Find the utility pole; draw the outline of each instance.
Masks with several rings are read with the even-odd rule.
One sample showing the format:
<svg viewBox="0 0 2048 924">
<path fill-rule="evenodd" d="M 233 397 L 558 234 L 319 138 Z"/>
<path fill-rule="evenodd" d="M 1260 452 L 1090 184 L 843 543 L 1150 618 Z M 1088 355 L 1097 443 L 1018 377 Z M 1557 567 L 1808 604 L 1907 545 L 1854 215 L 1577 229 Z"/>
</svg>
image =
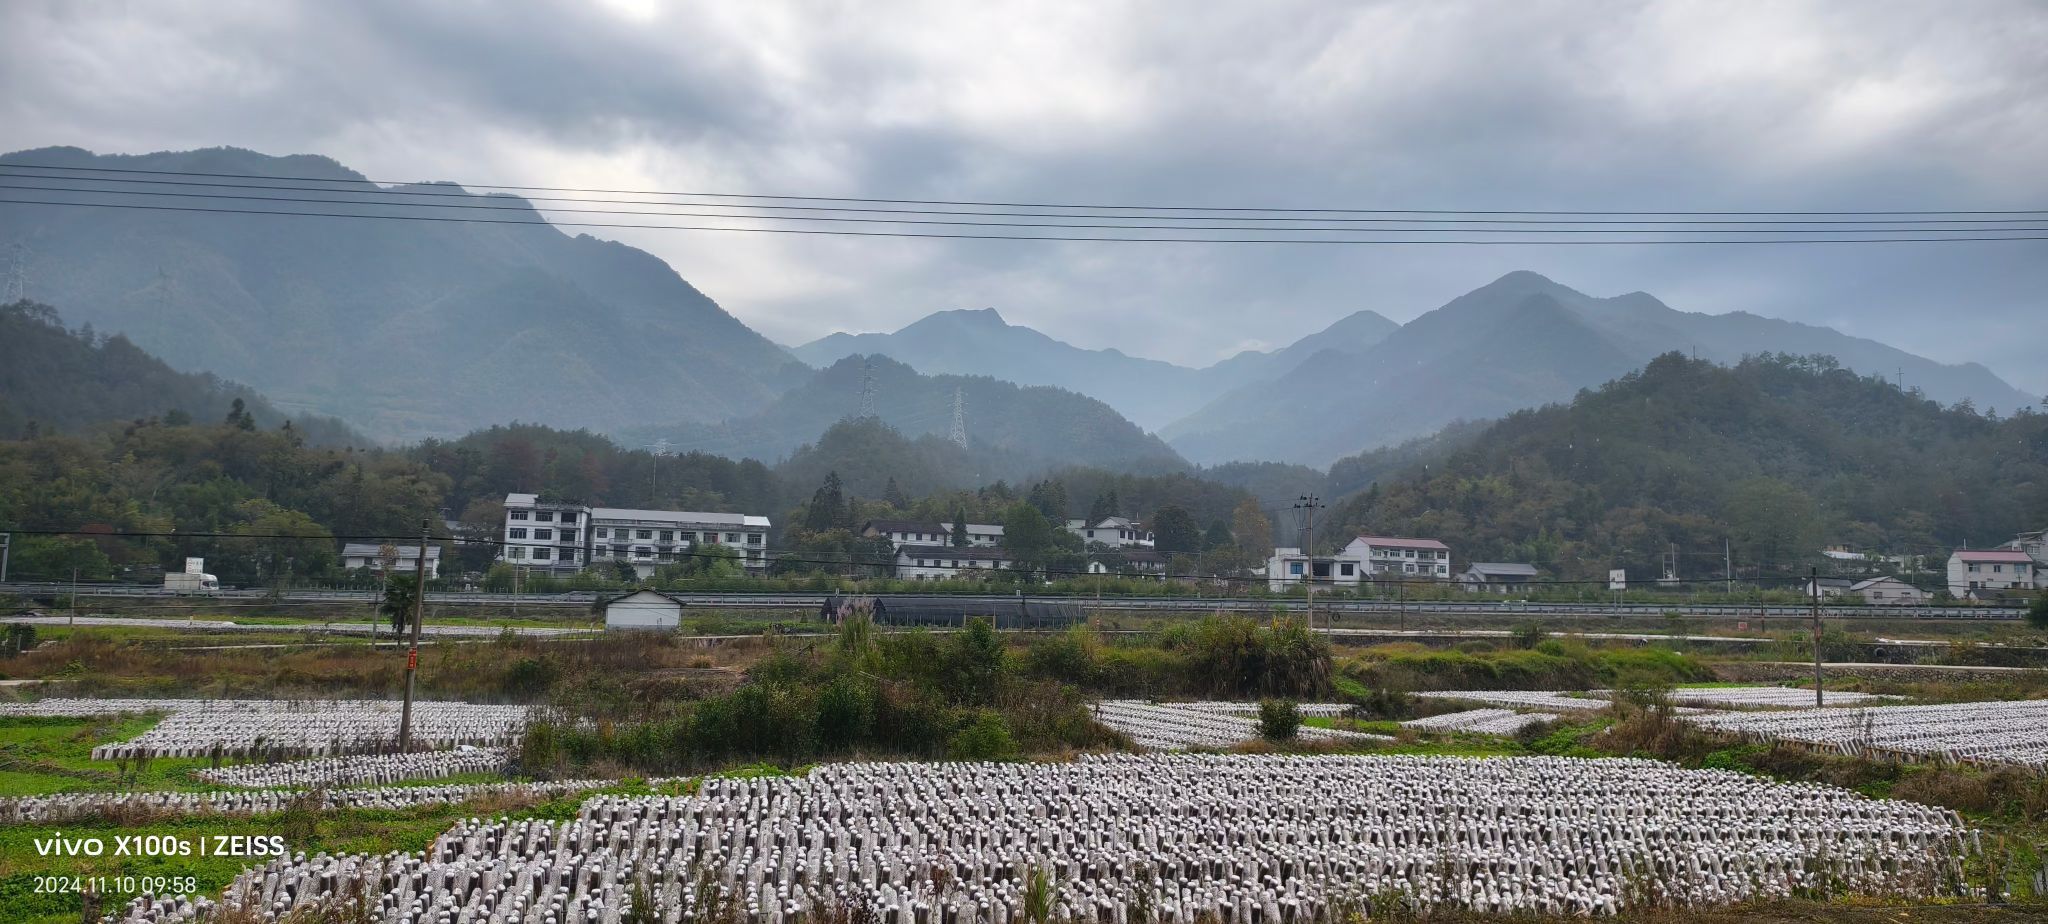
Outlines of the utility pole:
<svg viewBox="0 0 2048 924">
<path fill-rule="evenodd" d="M 1309 631 L 1314 630 L 1315 565 L 1314 534 L 1313 518 L 1315 510 L 1321 506 L 1316 495 L 1301 495 L 1293 508 L 1303 511 L 1305 518 L 1306 537 L 1304 551 L 1306 555 L 1306 572 L 1304 577 L 1307 588 L 1306 624 Z"/>
<path fill-rule="evenodd" d="M 66 625 L 74 625 L 77 614 L 77 592 L 78 568 L 74 567 L 72 571 L 69 619 Z"/>
<path fill-rule="evenodd" d="M 1732 545 L 1730 540 L 1724 537 L 1724 579 L 1726 583 L 1725 592 L 1732 600 Z"/>
<path fill-rule="evenodd" d="M 430 520 L 423 517 L 416 564 L 416 579 L 414 609 L 405 674 L 404 698 L 402 707 L 398 746 L 400 754 L 409 750 L 410 727 L 418 661 L 418 648 L 423 624 L 428 536 Z"/>
<path fill-rule="evenodd" d="M 11 550 L 11 533 L 0 533 L 0 584 L 6 583 L 7 579 L 9 558 Z"/>
<path fill-rule="evenodd" d="M 1809 567 L 1809 591 L 1814 653 L 1815 707 L 1820 709 L 1824 704 L 1822 665 L 1822 625 L 1819 604 L 1819 592 L 1817 580 L 1817 568 Z"/>
</svg>

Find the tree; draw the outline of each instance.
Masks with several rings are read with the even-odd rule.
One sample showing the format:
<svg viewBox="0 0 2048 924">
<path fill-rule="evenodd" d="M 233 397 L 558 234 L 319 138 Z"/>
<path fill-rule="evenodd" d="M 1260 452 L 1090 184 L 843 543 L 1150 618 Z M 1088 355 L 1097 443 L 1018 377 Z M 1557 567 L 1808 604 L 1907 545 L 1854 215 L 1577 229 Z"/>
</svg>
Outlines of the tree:
<svg viewBox="0 0 2048 924">
<path fill-rule="evenodd" d="M 2030 625 L 2034 628 L 2048 630 L 2048 591 L 2036 596 L 2029 609 L 2027 619 Z"/>
<path fill-rule="evenodd" d="M 1044 519 L 1053 523 L 1064 524 L 1067 516 L 1068 500 L 1064 483 L 1058 480 L 1040 481 L 1032 487 L 1027 496 L 1028 503 L 1040 512 Z"/>
<path fill-rule="evenodd" d="M 229 412 L 224 421 L 226 425 L 245 431 L 252 431 L 256 428 L 253 417 L 246 407 L 244 399 L 237 396 L 233 401 Z"/>
<path fill-rule="evenodd" d="M 967 547 L 970 543 L 964 509 L 956 511 L 955 519 L 951 528 L 951 544 L 955 547 Z"/>
<path fill-rule="evenodd" d="M 1237 551 L 1238 565 L 1242 567 L 1251 567 L 1254 563 L 1266 560 L 1272 552 L 1271 523 L 1254 499 L 1246 498 L 1237 505 L 1232 514 L 1231 533 Z"/>
<path fill-rule="evenodd" d="M 1805 558 L 1811 545 L 1815 513 L 1812 499 L 1791 484 L 1774 478 L 1758 477 L 1738 482 L 1729 494 L 1728 513 L 1732 537 L 1737 546 L 1747 551 L 1752 561 L 1782 570 Z"/>
<path fill-rule="evenodd" d="M 1160 508 L 1153 516 L 1150 528 L 1154 535 L 1155 546 L 1160 553 L 1197 552 L 1202 548 L 1202 533 L 1193 516 L 1187 509 L 1176 505 L 1169 505 Z"/>
<path fill-rule="evenodd" d="M 1034 569 L 1041 563 L 1054 544 L 1053 531 L 1043 514 L 1028 502 L 1019 502 L 1006 509 L 1003 517 L 1004 533 L 1002 545 L 1016 561 L 1019 568 Z"/>
<path fill-rule="evenodd" d="M 896 479 L 892 475 L 887 481 L 883 494 L 883 499 L 891 507 L 899 511 L 909 508 L 912 502 L 899 485 Z"/>
<path fill-rule="evenodd" d="M 1204 534 L 1202 545 L 1202 550 L 1206 552 L 1222 548 L 1230 548 L 1233 544 L 1233 539 L 1229 524 L 1222 520 L 1215 520 Z"/>
<path fill-rule="evenodd" d="M 1090 525 L 1100 522 L 1104 519 L 1118 515 L 1119 502 L 1116 491 L 1112 489 L 1105 493 L 1098 495 L 1091 505 L 1087 516 Z"/>
<path fill-rule="evenodd" d="M 385 588 L 384 596 L 379 607 L 379 612 L 385 616 L 396 634 L 404 635 L 412 622 L 417 596 L 417 583 L 413 574 L 396 574 L 390 576 Z"/>
<path fill-rule="evenodd" d="M 1281 699 L 1266 699 L 1259 702 L 1259 729 L 1262 737 L 1271 742 L 1289 741 L 1296 737 L 1301 723 L 1301 718 L 1297 704 L 1293 700 Z"/>
<path fill-rule="evenodd" d="M 841 480 L 836 470 L 829 472 L 821 485 L 813 494 L 807 509 L 804 523 L 806 528 L 816 533 L 847 525 L 845 521 L 849 519 Z"/>
</svg>

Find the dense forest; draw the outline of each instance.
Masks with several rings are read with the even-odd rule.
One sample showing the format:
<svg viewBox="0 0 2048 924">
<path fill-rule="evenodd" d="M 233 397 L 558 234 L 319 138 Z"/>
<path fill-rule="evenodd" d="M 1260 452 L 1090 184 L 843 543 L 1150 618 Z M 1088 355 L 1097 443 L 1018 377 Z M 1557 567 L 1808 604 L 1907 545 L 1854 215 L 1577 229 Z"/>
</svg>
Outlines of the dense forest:
<svg viewBox="0 0 2048 924">
<path fill-rule="evenodd" d="M 119 335 L 98 335 L 89 323 L 68 331 L 55 308 L 34 302 L 19 301 L 0 306 L 0 438 L 12 439 L 38 432 L 68 432 L 109 422 L 165 416 L 175 420 L 219 420 L 239 405 L 254 425 L 274 429 L 289 418 L 249 388 L 205 374 L 180 373 Z M 363 445 L 368 441 L 337 420 L 309 415 L 290 415 L 295 433 L 314 445 Z"/>
<path fill-rule="evenodd" d="M 1980 413 L 1965 401 L 1949 408 L 1875 377 L 1858 376 L 1823 356 L 1763 355 L 1727 367 L 1673 353 L 1564 405 L 1519 412 L 1453 441 L 1447 452 L 1423 453 L 1400 473 L 1378 478 L 1335 510 L 1333 537 L 1349 529 L 1440 537 L 1452 544 L 1460 560 L 1533 561 L 1565 576 L 1595 576 L 1612 566 L 1655 574 L 1661 555 L 1677 547 L 1682 576 L 1720 576 L 1725 542 L 1738 573 L 1782 574 L 1809 560 L 1823 544 L 1940 556 L 1959 544 L 1988 545 L 2048 523 L 2048 415 Z M 1364 458 L 1339 463 L 1336 471 L 1357 473 L 1379 464 Z"/>
</svg>

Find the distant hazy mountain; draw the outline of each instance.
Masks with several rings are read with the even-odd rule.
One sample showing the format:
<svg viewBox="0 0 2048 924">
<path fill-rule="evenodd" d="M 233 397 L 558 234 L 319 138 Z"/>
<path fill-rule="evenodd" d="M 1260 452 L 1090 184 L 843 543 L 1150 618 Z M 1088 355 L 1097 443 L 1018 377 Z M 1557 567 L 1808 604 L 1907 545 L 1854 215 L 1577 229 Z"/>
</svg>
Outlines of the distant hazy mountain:
<svg viewBox="0 0 2048 924">
<path fill-rule="evenodd" d="M 629 246 L 543 227 L 420 221 L 370 221 L 0 204 L 0 248 L 23 245 L 30 296 L 107 332 L 118 331 L 178 367 L 208 369 L 259 388 L 282 407 L 341 415 L 377 438 L 402 440 L 449 435 L 513 419 L 609 431 L 652 418 L 714 420 L 755 411 L 808 373 L 784 351 L 733 318 L 657 258 Z M 337 191 L 377 189 L 360 175 L 322 156 L 273 157 L 235 149 L 102 157 L 74 148 L 50 148 L 0 155 L 0 162 L 321 178 L 346 182 L 298 184 Z M 450 184 L 405 188 L 453 194 L 447 203 L 507 207 L 493 219 L 538 219 L 521 198 L 472 195 Z M 351 206 L 236 202 L 234 207 L 347 211 Z M 479 209 L 452 209 L 419 211 L 449 217 L 476 217 Z M 219 206 L 210 200 L 147 200 Z M 283 195 L 320 198 L 329 193 L 294 191 Z"/>
<path fill-rule="evenodd" d="M 1183 416 L 1229 390 L 1281 374 L 1319 350 L 1361 351 L 1382 339 L 1398 325 L 1370 311 L 1360 311 L 1278 352 L 1247 351 L 1202 370 L 1128 355 L 1115 349 L 1089 350 L 1068 344 L 1028 327 L 1010 324 L 993 308 L 936 312 L 892 333 L 834 334 L 791 349 L 803 361 L 822 368 L 850 355 L 882 354 L 927 372 L 989 376 L 1021 384 L 1056 386 L 1097 398 L 1145 428 L 1155 429 Z"/>
<path fill-rule="evenodd" d="M 368 441 L 339 421 L 319 416 L 281 413 L 253 389 L 206 374 L 179 372 L 118 335 L 108 336 L 88 329 L 68 330 L 55 310 L 28 301 L 0 306 L 0 439 L 22 438 L 31 428 L 41 433 L 73 433 L 145 419 L 164 419 L 204 425 L 222 424 L 238 399 L 256 427 L 275 430 L 289 420 L 300 437 L 316 445 L 368 445 Z"/>
<path fill-rule="evenodd" d="M 1643 292 L 1596 299 L 1525 270 L 1508 275 L 1422 315 L 1360 353 L 1319 352 L 1277 378 L 1241 387 L 1160 431 L 1186 457 L 1203 465 L 1247 457 L 1247 447 L 1258 447 L 1269 459 L 1321 466 L 1343 455 L 1424 436 L 1455 420 L 1487 418 L 1572 397 L 1578 390 L 1608 381 L 1666 351 L 1686 352 L 1727 364 L 1760 352 L 1833 355 L 1846 367 L 1867 374 L 1889 374 L 1903 367 L 1908 384 L 1945 403 L 1970 398 L 1980 407 L 2014 408 L 2031 400 L 1978 364 L 1947 365 L 1830 329 L 1744 314 L 1709 315 L 1675 311 Z"/>
<path fill-rule="evenodd" d="M 755 414 L 718 423 L 633 428 L 620 434 L 626 444 L 640 446 L 664 439 L 676 450 L 695 450 L 772 462 L 815 440 L 837 421 L 859 415 L 864 378 L 873 386 L 875 416 L 907 438 L 950 435 L 957 389 L 971 451 L 991 459 L 987 473 L 1034 470 L 1061 465 L 1093 465 L 1124 471 L 1161 471 L 1187 467 L 1171 448 L 1096 399 L 1058 388 L 1017 385 L 985 376 L 927 375 L 885 356 L 855 357 L 840 360 Z"/>
</svg>

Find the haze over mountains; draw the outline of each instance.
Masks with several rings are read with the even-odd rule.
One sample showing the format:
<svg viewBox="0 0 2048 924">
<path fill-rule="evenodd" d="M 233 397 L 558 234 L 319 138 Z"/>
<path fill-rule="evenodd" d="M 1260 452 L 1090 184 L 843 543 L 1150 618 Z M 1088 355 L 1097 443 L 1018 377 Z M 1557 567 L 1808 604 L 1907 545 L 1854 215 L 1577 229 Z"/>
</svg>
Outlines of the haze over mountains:
<svg viewBox="0 0 2048 924">
<path fill-rule="evenodd" d="M 22 256 L 27 295 L 103 332 L 119 332 L 180 370 L 219 374 L 263 392 L 284 414 L 332 414 L 375 439 L 410 442 L 517 420 L 618 435 L 635 446 L 666 438 L 673 447 L 776 460 L 859 410 L 862 373 L 872 359 L 877 417 L 911 437 L 949 434 L 955 389 L 964 395 L 970 452 L 1034 463 L 1088 464 L 1142 470 L 1259 459 L 1323 467 L 1341 457 L 1434 433 L 1453 421 L 1490 418 L 1574 396 L 1672 350 L 1727 364 L 1754 353 L 1829 354 L 1860 374 L 1895 375 L 1936 401 L 2010 410 L 2036 401 L 1977 364 L 1945 365 L 1868 339 L 1738 311 L 1716 315 L 1676 311 L 1643 292 L 1595 298 L 1528 271 L 1511 273 L 1402 325 L 1360 310 L 1276 352 L 1246 352 L 1201 369 L 1071 345 L 985 309 L 938 312 L 892 333 L 834 334 L 785 351 L 734 318 L 657 258 L 631 247 L 553 228 L 460 222 L 351 220 L 0 204 L 0 245 Z M 375 211 L 354 201 L 380 188 L 324 156 L 273 157 L 229 148 L 135 156 L 99 156 L 73 147 L 0 154 L 0 162 L 236 174 L 315 184 L 310 209 Z M 434 184 L 403 188 L 443 196 L 418 217 L 476 218 L 482 205 L 497 219 L 541 220 L 523 199 Z M 115 201 L 104 194 L 81 193 L 71 201 Z"/>
<path fill-rule="evenodd" d="M 988 376 L 1027 385 L 1051 385 L 1081 392 L 1106 402 L 1140 426 L 1155 430 L 1183 417 L 1230 390 L 1283 372 L 1323 348 L 1355 353 L 1369 347 L 1399 326 L 1372 311 L 1359 311 L 1285 349 L 1271 353 L 1247 351 L 1205 368 L 1197 369 L 1128 355 L 1116 349 L 1091 350 L 1073 346 L 1028 327 L 1009 324 L 995 309 L 938 311 L 892 333 L 833 334 L 791 349 L 798 358 L 815 366 L 827 366 L 846 356 L 872 353 L 890 356 L 927 372 Z"/>
<path fill-rule="evenodd" d="M 423 221 L 369 221 L 0 204 L 0 245 L 23 244 L 30 298 L 58 307 L 68 321 L 119 332 L 181 369 L 206 370 L 256 387 L 285 410 L 332 414 L 385 441 L 447 436 L 514 419 L 607 430 L 663 419 L 715 420 L 759 409 L 807 374 L 788 354 L 725 312 L 660 260 L 630 246 L 546 227 Z M 330 159 L 314 156 L 275 157 L 228 148 L 134 156 L 98 156 L 73 147 L 0 154 L 0 162 L 338 179 L 286 195 L 348 201 L 378 187 Z M 473 196 L 450 184 L 410 188 L 451 195 L 448 204 L 499 206 L 492 219 L 538 219 L 522 199 L 503 195 Z M 478 209 L 409 210 L 409 214 L 474 218 Z M 67 201 L 109 201 L 107 196 L 71 194 Z"/>
<path fill-rule="evenodd" d="M 1186 468 L 1186 463 L 1163 441 L 1127 420 L 1103 402 L 1068 390 L 1044 386 L 1021 386 L 986 376 L 927 375 L 885 356 L 851 356 L 831 365 L 755 414 L 713 424 L 687 423 L 630 428 L 619 435 L 630 445 L 645 446 L 665 439 L 671 448 L 777 462 L 842 419 L 859 416 L 863 389 L 872 390 L 875 417 L 908 437 L 950 437 L 956 394 L 960 400 L 971 454 L 990 479 L 1060 465 L 1095 465 L 1122 471 L 1162 471 Z"/>
</svg>

